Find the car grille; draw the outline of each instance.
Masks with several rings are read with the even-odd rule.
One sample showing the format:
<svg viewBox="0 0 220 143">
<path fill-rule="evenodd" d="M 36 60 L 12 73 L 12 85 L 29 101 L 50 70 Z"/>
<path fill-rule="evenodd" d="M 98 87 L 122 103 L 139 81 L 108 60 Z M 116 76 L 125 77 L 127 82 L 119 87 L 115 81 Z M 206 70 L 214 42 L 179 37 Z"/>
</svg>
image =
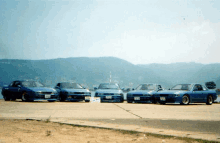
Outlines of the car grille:
<svg viewBox="0 0 220 143">
<path fill-rule="evenodd" d="M 69 94 L 77 94 L 81 95 L 88 94 L 92 94 L 88 92 L 69 92 Z"/>
<path fill-rule="evenodd" d="M 36 98 L 45 99 L 45 95 L 41 95 Z M 56 99 L 58 97 L 54 95 L 51 95 L 51 98 L 48 99 Z"/>
<path fill-rule="evenodd" d="M 114 95 L 114 93 L 104 93 L 104 95 Z"/>
<path fill-rule="evenodd" d="M 166 97 L 170 95 L 168 94 L 160 94 L 160 96 L 166 96 Z"/>
<path fill-rule="evenodd" d="M 53 94 L 53 92 L 40 92 L 40 94 Z"/>
<path fill-rule="evenodd" d="M 133 94 L 133 96 L 143 96 L 143 94 Z"/>
</svg>

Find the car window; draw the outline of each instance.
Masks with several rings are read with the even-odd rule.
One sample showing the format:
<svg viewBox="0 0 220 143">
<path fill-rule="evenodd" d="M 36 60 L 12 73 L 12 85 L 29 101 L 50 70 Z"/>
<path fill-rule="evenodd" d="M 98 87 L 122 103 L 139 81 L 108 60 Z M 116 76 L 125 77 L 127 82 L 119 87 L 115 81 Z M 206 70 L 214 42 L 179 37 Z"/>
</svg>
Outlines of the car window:
<svg viewBox="0 0 220 143">
<path fill-rule="evenodd" d="M 201 86 L 203 85 L 197 84 L 194 86 L 194 91 L 203 91 L 205 89 Z"/>
<path fill-rule="evenodd" d="M 36 81 L 23 81 L 22 84 L 24 87 L 43 87 L 45 86 L 41 83 Z"/>
<path fill-rule="evenodd" d="M 104 84 L 100 84 L 98 88 L 99 89 L 120 89 L 118 84 L 110 83 L 102 83 Z"/>
<path fill-rule="evenodd" d="M 151 84 L 143 84 L 139 85 L 136 89 L 137 90 L 155 90 L 155 85 Z"/>
<path fill-rule="evenodd" d="M 202 85 L 203 90 L 208 90 L 208 88 L 206 86 Z"/>
<path fill-rule="evenodd" d="M 190 84 L 180 84 L 176 85 L 172 88 L 170 89 L 173 90 L 185 90 L 189 91 L 192 87 L 192 85 Z"/>
<path fill-rule="evenodd" d="M 19 84 L 20 86 L 20 82 L 19 81 L 15 81 L 12 86 L 13 87 L 18 87 Z"/>
<path fill-rule="evenodd" d="M 83 88 L 80 84 L 76 83 L 71 83 L 65 82 L 67 83 L 60 83 L 60 87 L 62 88 L 66 88 L 77 89 L 83 89 Z"/>
<path fill-rule="evenodd" d="M 60 83 L 59 84 L 58 82 L 57 87 L 60 87 Z"/>
</svg>

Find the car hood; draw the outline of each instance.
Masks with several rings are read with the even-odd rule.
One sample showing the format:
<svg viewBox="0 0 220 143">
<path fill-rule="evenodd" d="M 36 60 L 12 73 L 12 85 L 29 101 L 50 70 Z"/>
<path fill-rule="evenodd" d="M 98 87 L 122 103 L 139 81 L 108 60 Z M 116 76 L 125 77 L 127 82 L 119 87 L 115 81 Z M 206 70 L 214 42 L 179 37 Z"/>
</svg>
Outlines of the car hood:
<svg viewBox="0 0 220 143">
<path fill-rule="evenodd" d="M 175 90 L 165 90 L 163 91 L 159 91 L 158 94 L 183 94 L 190 91 Z"/>
<path fill-rule="evenodd" d="M 153 94 L 157 91 L 151 90 L 136 90 L 128 92 L 128 94 Z"/>
<path fill-rule="evenodd" d="M 69 92 L 91 92 L 89 90 L 85 89 L 63 89 L 60 91 Z"/>
<path fill-rule="evenodd" d="M 96 90 L 96 93 L 120 93 L 118 94 L 123 93 L 122 90 L 120 90 L 108 89 L 104 90 L 106 89 L 101 90 L 103 89 L 100 89 Z"/>
<path fill-rule="evenodd" d="M 56 90 L 52 88 L 46 87 L 29 87 L 27 88 L 35 92 L 40 92 L 38 91 L 45 92 L 56 92 Z"/>
</svg>

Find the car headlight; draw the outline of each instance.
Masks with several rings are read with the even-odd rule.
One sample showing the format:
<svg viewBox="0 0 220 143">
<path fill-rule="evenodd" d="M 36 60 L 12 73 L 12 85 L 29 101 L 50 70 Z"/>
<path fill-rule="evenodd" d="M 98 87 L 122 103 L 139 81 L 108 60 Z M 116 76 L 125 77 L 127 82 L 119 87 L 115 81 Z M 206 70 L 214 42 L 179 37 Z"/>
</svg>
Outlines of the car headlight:
<svg viewBox="0 0 220 143">
<path fill-rule="evenodd" d="M 40 92 L 34 92 L 35 95 L 38 96 L 42 93 Z"/>
<path fill-rule="evenodd" d="M 177 97 L 181 95 L 179 94 L 174 95 Z"/>
<path fill-rule="evenodd" d="M 56 90 L 55 92 L 50 93 L 52 94 L 57 94 Z"/>
</svg>

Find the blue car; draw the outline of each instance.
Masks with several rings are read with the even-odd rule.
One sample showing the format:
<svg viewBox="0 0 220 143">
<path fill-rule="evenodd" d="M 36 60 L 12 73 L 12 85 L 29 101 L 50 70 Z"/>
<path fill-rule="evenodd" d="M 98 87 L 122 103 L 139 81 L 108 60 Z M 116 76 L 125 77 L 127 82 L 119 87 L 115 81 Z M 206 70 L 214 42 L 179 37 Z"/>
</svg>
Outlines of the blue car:
<svg viewBox="0 0 220 143">
<path fill-rule="evenodd" d="M 57 91 L 55 89 L 46 87 L 41 83 L 37 81 L 28 81 L 16 80 L 18 81 L 13 81 L 9 86 L 3 87 L 2 91 L 2 95 L 3 95 L 5 101 L 14 101 L 17 99 L 22 99 L 22 101 L 33 101 L 42 100 L 46 100 L 50 102 L 56 101 L 58 97 Z"/>
<path fill-rule="evenodd" d="M 159 92 L 158 94 L 160 98 L 160 101 L 158 101 L 162 104 L 171 103 L 179 103 L 185 105 L 189 104 L 190 103 L 205 103 L 208 105 L 212 105 L 213 101 L 217 99 L 217 95 L 215 90 L 211 90 L 206 87 L 205 85 L 199 84 L 178 84 L 169 90 Z"/>
<path fill-rule="evenodd" d="M 123 102 L 124 100 L 124 96 L 123 91 L 122 91 L 117 83 L 101 83 L 95 93 L 95 97 L 100 97 L 100 102 Z"/>
<path fill-rule="evenodd" d="M 159 98 L 156 93 L 158 93 L 158 92 L 163 90 L 163 87 L 161 85 L 157 84 L 151 84 L 145 83 L 147 84 L 142 84 L 138 85 L 136 89 L 127 93 L 127 103 L 137 102 L 138 103 L 157 103 L 159 100 Z"/>
<path fill-rule="evenodd" d="M 88 89 L 83 88 L 80 84 L 71 82 L 60 82 L 62 83 L 57 83 L 56 87 L 55 88 L 57 91 L 59 95 L 59 100 L 62 101 L 68 100 L 69 101 L 81 101 L 85 100 L 83 101 L 88 102 L 90 101 L 91 93 Z"/>
</svg>

